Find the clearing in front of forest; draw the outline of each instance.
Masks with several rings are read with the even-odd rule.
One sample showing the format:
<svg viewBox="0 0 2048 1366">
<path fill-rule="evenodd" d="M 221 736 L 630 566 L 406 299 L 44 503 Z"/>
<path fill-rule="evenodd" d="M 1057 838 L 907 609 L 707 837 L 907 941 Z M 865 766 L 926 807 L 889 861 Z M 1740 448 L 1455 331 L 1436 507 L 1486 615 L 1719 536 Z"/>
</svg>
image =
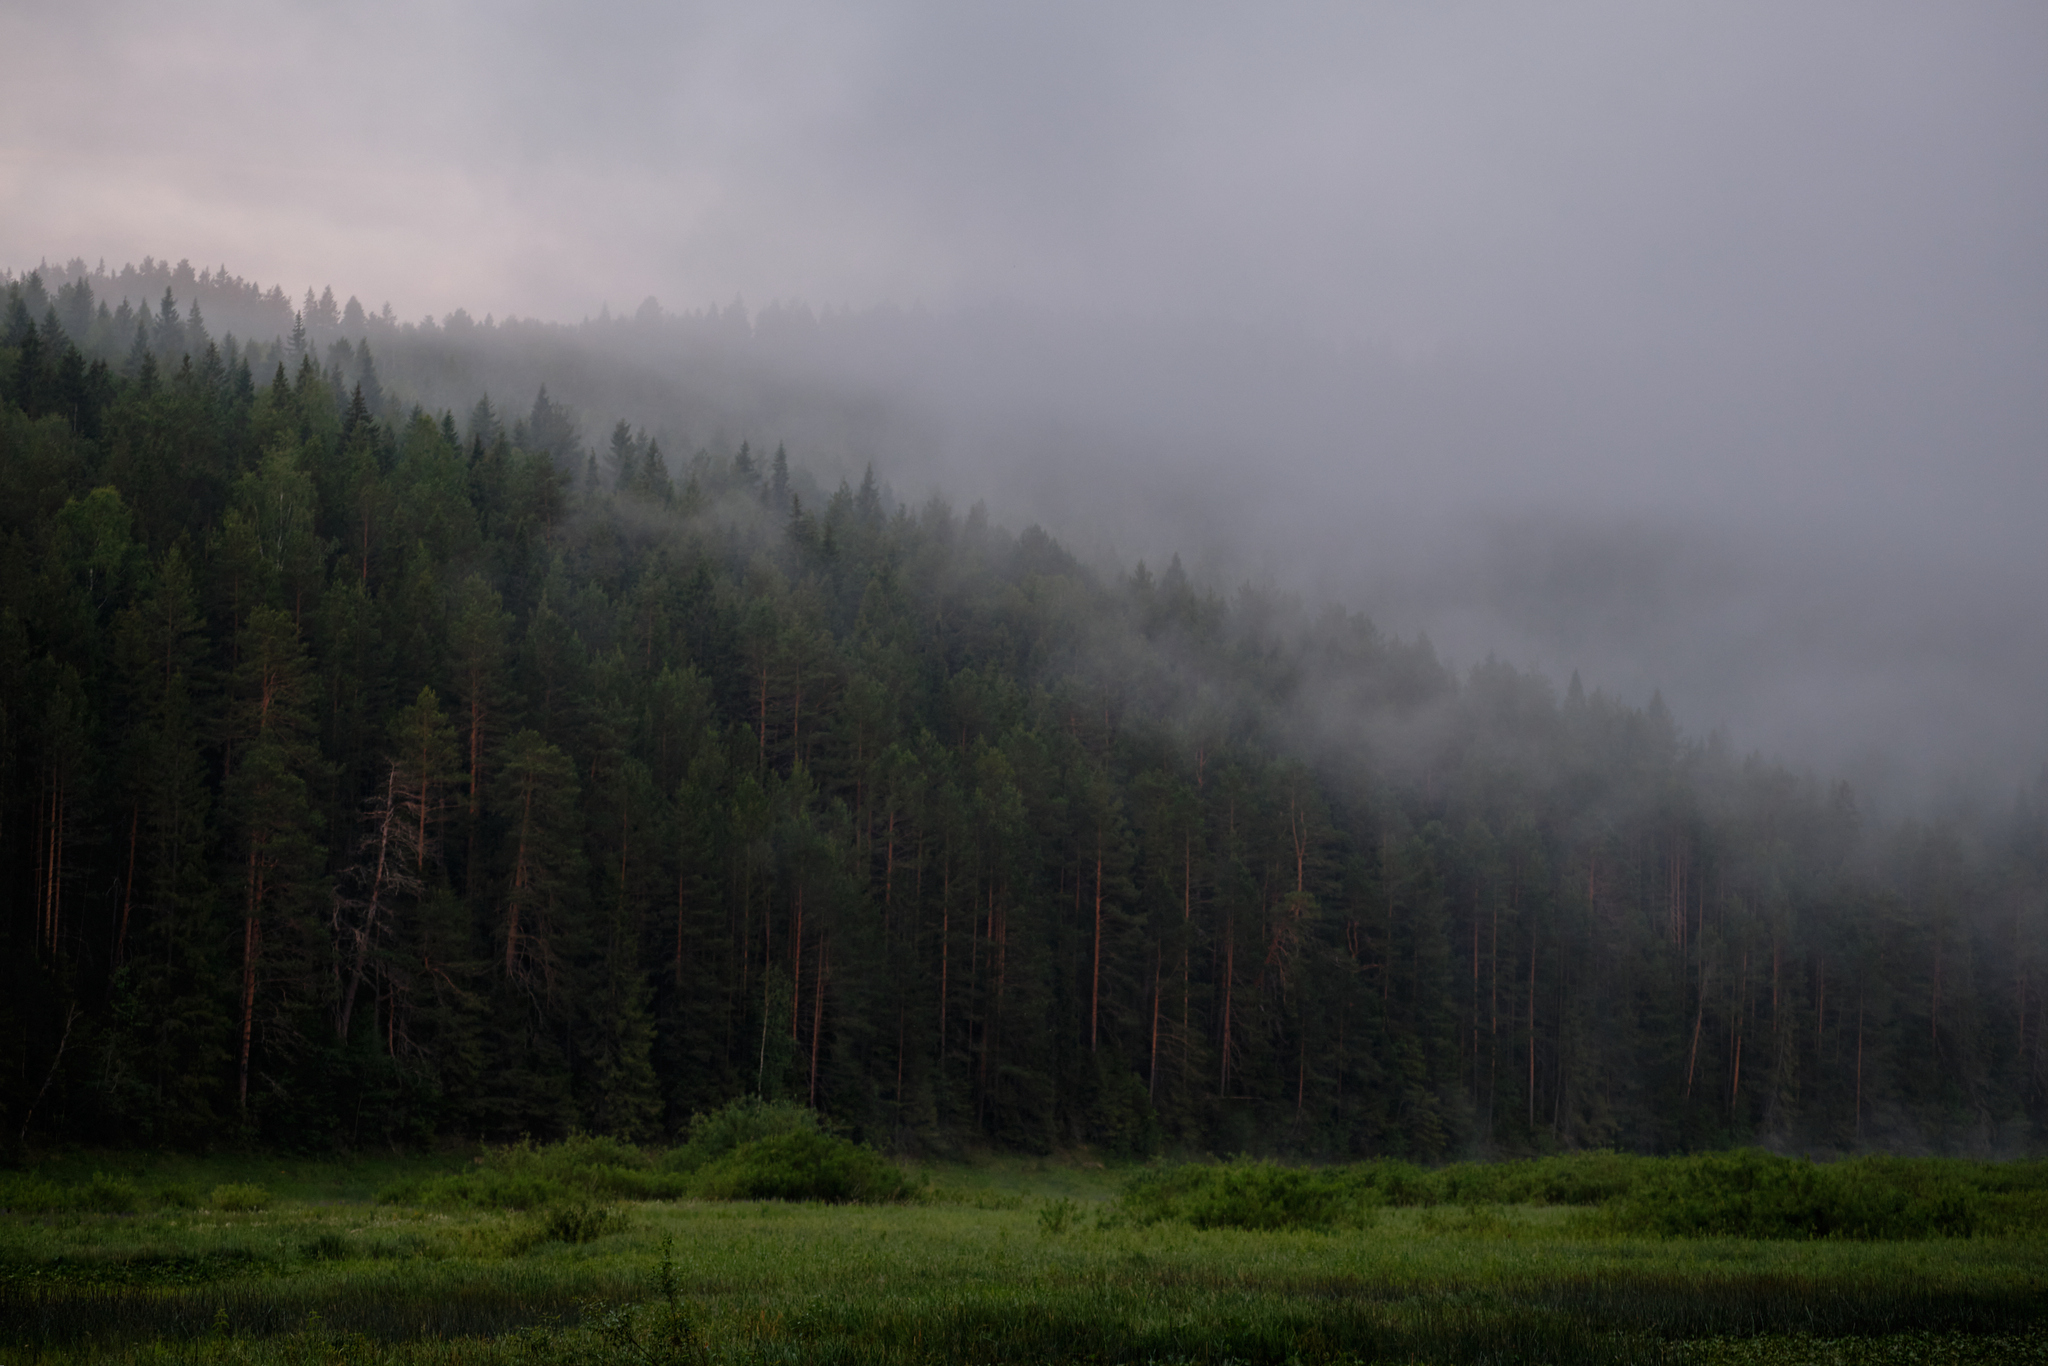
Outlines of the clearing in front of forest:
<svg viewBox="0 0 2048 1366">
<path fill-rule="evenodd" d="M 1023 1158 L 908 1173 L 787 1132 L 738 1132 L 679 1157 L 594 1140 L 380 1164 L 79 1157 L 1 1179 L 0 1359 L 53 1362 L 1110 1362 L 1456 1361 L 1778 1363 L 2048 1360 L 2048 1245 L 2037 1220 L 2048 1175 L 2039 1164 L 1902 1163 L 1811 1168 L 1753 1154 L 1657 1160 L 1598 1156 L 1424 1170 L 1391 1163 L 1316 1170 L 1247 1163 L 1109 1171 Z M 807 1188 L 826 1199 L 706 1198 Z M 1741 1237 L 1712 1226 L 1776 1211 Z M 1821 1237 L 1799 1219 L 1835 1220 Z"/>
</svg>

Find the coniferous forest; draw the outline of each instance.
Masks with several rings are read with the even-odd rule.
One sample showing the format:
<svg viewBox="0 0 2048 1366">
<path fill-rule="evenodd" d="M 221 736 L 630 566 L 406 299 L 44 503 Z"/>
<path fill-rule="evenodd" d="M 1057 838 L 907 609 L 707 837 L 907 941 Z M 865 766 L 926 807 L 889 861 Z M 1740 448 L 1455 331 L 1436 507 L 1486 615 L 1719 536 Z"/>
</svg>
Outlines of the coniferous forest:
<svg viewBox="0 0 2048 1366">
<path fill-rule="evenodd" d="M 1163 567 L 1085 565 L 1045 530 L 894 496 L 884 458 L 865 478 L 823 482 L 769 430 L 670 449 L 636 425 L 529 390 L 448 396 L 483 366 L 479 326 L 432 328 L 213 280 L 215 294 L 276 330 L 216 333 L 167 270 L 96 277 L 82 268 L 10 282 L 0 323 L 0 1028 L 6 1141 L 334 1149 L 591 1132 L 649 1141 L 742 1094 L 799 1100 L 880 1147 L 1448 1157 L 1601 1147 L 1659 1152 L 1759 1142 L 1802 1151 L 2038 1152 L 2048 1134 L 2048 786 L 1994 806 L 1899 820 L 1862 815 L 1850 789 L 1688 734 L 1670 713 L 1489 661 L 1461 673 L 1356 615 Z M 520 324 L 533 348 L 568 354 L 578 329 Z"/>
</svg>

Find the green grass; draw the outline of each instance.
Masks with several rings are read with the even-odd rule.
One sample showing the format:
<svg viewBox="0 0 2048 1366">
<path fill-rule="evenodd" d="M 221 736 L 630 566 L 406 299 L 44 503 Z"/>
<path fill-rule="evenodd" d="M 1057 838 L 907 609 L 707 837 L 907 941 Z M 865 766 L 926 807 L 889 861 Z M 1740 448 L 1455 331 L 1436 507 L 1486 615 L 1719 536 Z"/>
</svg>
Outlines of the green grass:
<svg viewBox="0 0 2048 1366">
<path fill-rule="evenodd" d="M 474 1157 L 375 1164 L 160 1163 L 89 1154 L 7 1177 L 63 1190 L 125 1181 L 139 1194 L 133 1211 L 101 1211 L 82 1198 L 0 1218 L 0 1361 L 231 1362 L 1285 1362 L 1289 1361 L 1794 1363 L 2048 1360 L 2048 1240 L 2032 1234 L 1893 1239 L 1684 1237 L 1625 1231 L 1604 1214 L 1638 1187 L 1634 1179 L 1600 1204 L 1469 1198 L 1584 1175 L 1442 1168 L 1370 1207 L 1370 1220 L 1324 1219 L 1319 1227 L 1242 1227 L 1170 1213 L 1141 1222 L 1128 1195 L 1163 1175 L 1013 1158 L 933 1171 L 913 1201 L 867 1204 L 618 1199 L 575 1186 L 561 1150 L 530 1150 L 508 1162 L 546 1171 L 573 1194 L 528 1208 L 375 1200 L 376 1191 L 477 1169 Z M 261 1184 L 271 1198 L 261 1210 L 157 1199 L 156 1191 Z M 1279 1168 L 1194 1168 L 1235 1180 L 1259 1224 Z M 1984 1167 L 1969 1188 L 2034 1189 L 2028 1172 Z M 637 1159 L 590 1148 L 583 1165 L 603 1168 Z M 1920 1182 L 1959 1179 L 1958 1169 L 1910 1168 Z"/>
</svg>

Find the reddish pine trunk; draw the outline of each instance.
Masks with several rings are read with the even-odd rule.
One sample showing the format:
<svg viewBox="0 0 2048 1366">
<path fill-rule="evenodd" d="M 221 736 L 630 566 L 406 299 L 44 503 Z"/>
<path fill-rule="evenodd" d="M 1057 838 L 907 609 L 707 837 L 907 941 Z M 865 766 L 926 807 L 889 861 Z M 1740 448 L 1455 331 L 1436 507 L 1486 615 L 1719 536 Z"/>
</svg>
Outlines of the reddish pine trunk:
<svg viewBox="0 0 2048 1366">
<path fill-rule="evenodd" d="M 791 1037 L 793 1042 L 799 1039 L 801 987 L 802 925 L 803 913 L 801 887 L 794 892 L 793 913 L 793 929 L 791 945 L 793 982 L 792 1001 L 792 1022 Z"/>
<path fill-rule="evenodd" d="M 257 846 L 253 840 L 248 853 L 245 919 L 244 954 L 242 978 L 242 1011 L 238 1065 L 238 1107 L 246 1113 L 249 1069 L 253 1036 L 253 1006 L 256 988 L 256 967 L 260 946 L 260 929 L 259 914 L 264 892 Z"/>
<path fill-rule="evenodd" d="M 1157 1065 L 1159 1034 L 1162 946 L 1155 944 L 1155 965 L 1148 1068 L 1148 1094 L 1156 1098 L 1157 1088 Z"/>
<path fill-rule="evenodd" d="M 531 884 L 527 856 L 527 836 L 530 828 L 533 794 L 531 777 L 527 787 L 523 795 L 521 834 L 516 854 L 513 881 L 513 894 L 508 900 L 505 970 L 508 979 L 515 974 L 519 931 L 519 895 Z"/>
<path fill-rule="evenodd" d="M 473 670 L 470 675 L 469 775 L 469 815 L 468 848 L 465 863 L 465 895 L 476 886 L 477 846 L 480 818 L 484 707 L 481 688 L 480 671 Z"/>
<path fill-rule="evenodd" d="M 818 943 L 814 991 L 814 1012 L 809 1081 L 809 1103 L 814 1109 L 817 1102 L 817 1088 L 823 1009 L 827 967 L 826 948 L 826 935 L 821 931 Z"/>
<path fill-rule="evenodd" d="M 1224 968 L 1225 990 L 1222 1029 L 1221 1067 L 1219 1077 L 1219 1094 L 1227 1098 L 1232 1036 L 1232 1013 L 1234 982 L 1234 918 L 1226 915 Z"/>
<path fill-rule="evenodd" d="M 1533 1132 L 1534 1124 L 1536 1092 L 1535 1075 L 1535 1044 L 1537 1027 L 1536 1012 L 1536 986 L 1537 948 L 1533 928 L 1530 959 L 1528 1015 L 1529 1019 L 1528 1050 L 1528 1126 Z"/>
<path fill-rule="evenodd" d="M 949 858 L 942 877 L 941 992 L 939 1023 L 940 1061 L 944 1062 L 947 1041 L 946 1032 L 949 992 L 950 906 L 950 863 Z"/>
<path fill-rule="evenodd" d="M 682 992 L 682 918 L 688 903 L 688 896 L 684 892 L 690 878 L 690 870 L 684 868 L 676 877 L 676 989 Z"/>
<path fill-rule="evenodd" d="M 139 829 L 139 807 L 131 808 L 131 827 L 127 874 L 125 878 L 122 904 L 113 958 L 114 965 L 118 966 L 124 957 L 125 941 L 130 921 Z"/>
<path fill-rule="evenodd" d="M 1860 998 L 1857 1022 L 1857 1044 L 1855 1082 L 1855 1116 L 1857 1140 L 1860 1146 L 1862 1139 L 1861 1096 L 1863 1068 L 1864 1018 L 1863 1002 Z"/>
<path fill-rule="evenodd" d="M 373 878 L 370 899 L 362 929 L 359 934 L 349 986 L 344 996 L 338 1029 L 338 1038 L 345 1044 L 350 1032 L 353 1004 L 365 972 L 369 942 L 374 933 L 380 907 L 381 893 L 385 885 L 390 825 L 396 814 L 395 795 L 397 768 L 394 763 L 387 774 L 387 794 L 380 823 L 377 863 Z"/>
<path fill-rule="evenodd" d="M 764 656 L 758 683 L 758 700 L 757 773 L 765 773 L 765 756 L 768 679 L 769 670 L 765 655 Z"/>
<path fill-rule="evenodd" d="M 1181 978 L 1183 1081 L 1185 1085 L 1189 1043 L 1190 973 L 1189 968 L 1190 940 L 1189 927 L 1191 916 L 1191 835 L 1184 835 L 1183 952 Z M 1198 787 L 1200 786 L 1198 759 Z"/>
<path fill-rule="evenodd" d="M 36 885 L 38 939 L 48 952 L 54 953 L 61 933 L 61 904 L 66 816 L 65 788 L 61 770 L 52 768 L 46 796 L 39 793 L 39 822 L 37 834 L 38 867 Z"/>
<path fill-rule="evenodd" d="M 1097 855 L 1095 863 L 1094 939 L 1093 964 L 1091 983 L 1090 1040 L 1091 1053 L 1096 1051 L 1098 1042 L 1099 996 L 1102 940 L 1102 854 L 1099 834 Z"/>
</svg>

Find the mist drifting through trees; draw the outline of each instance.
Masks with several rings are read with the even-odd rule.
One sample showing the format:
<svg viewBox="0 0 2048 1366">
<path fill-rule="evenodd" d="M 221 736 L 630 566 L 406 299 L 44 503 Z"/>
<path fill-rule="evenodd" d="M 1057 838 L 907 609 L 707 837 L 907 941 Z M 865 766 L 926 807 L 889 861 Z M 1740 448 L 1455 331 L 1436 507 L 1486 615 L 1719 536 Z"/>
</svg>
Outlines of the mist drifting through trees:
<svg viewBox="0 0 2048 1366">
<path fill-rule="evenodd" d="M 1658 1151 L 1756 1141 L 1799 1149 L 2021 1152 L 2041 1143 L 2048 789 L 1907 818 L 1865 810 L 1851 784 L 1747 755 L 1667 707 L 1497 661 L 1451 668 L 1426 639 L 1271 585 L 1066 549 L 1058 530 L 903 494 L 921 435 L 900 405 L 805 352 L 878 346 L 902 317 L 640 313 L 572 328 L 486 318 L 407 324 L 331 295 L 297 300 L 181 264 L 99 275 L 80 264 L 11 281 L 0 349 L 0 774 L 12 1138 L 203 1145 L 235 1133 L 306 1148 L 593 1131 L 650 1140 L 737 1094 L 803 1099 L 875 1142 L 929 1152 L 977 1145 L 1420 1157 L 1608 1146 Z"/>
</svg>

